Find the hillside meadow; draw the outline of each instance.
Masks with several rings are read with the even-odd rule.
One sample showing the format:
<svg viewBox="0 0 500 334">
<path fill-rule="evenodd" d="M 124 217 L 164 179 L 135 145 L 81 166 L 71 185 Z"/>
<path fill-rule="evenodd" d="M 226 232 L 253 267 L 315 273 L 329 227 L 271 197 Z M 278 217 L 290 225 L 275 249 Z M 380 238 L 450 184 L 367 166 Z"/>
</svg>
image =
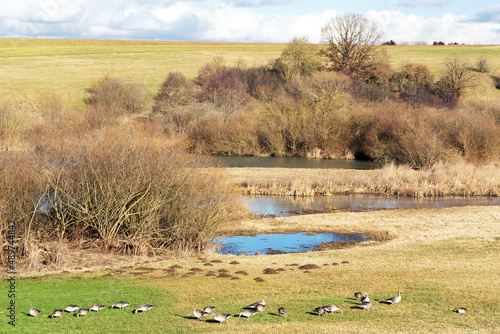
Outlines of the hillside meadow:
<svg viewBox="0 0 500 334">
<path fill-rule="evenodd" d="M 286 44 L 226 43 L 111 40 L 21 39 L 8 39 L 0 39 L 0 68 L 2 75 L 0 79 L 1 90 L 4 96 L 13 95 L 22 99 L 31 100 L 44 92 L 54 92 L 67 94 L 76 105 L 85 97 L 85 90 L 94 81 L 107 76 L 134 80 L 148 87 L 151 94 L 155 93 L 169 72 L 179 71 L 189 78 L 194 78 L 202 66 L 216 56 L 224 57 L 229 66 L 242 61 L 251 66 L 264 65 L 278 57 Z M 444 60 L 452 56 L 464 57 L 471 60 L 471 66 L 479 57 L 486 57 L 494 70 L 494 74 L 500 75 L 500 45 L 447 45 L 445 46 L 383 46 L 390 58 L 391 66 L 398 71 L 407 62 L 426 63 L 434 74 L 442 73 L 444 69 Z"/>
</svg>

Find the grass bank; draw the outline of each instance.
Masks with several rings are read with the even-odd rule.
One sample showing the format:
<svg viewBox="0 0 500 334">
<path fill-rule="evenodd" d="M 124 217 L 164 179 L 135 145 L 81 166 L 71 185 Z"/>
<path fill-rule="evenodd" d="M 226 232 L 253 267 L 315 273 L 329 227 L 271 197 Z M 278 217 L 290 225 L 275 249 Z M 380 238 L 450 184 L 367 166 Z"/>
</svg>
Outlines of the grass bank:
<svg viewBox="0 0 500 334">
<path fill-rule="evenodd" d="M 42 330 L 53 333 L 80 332 L 96 333 L 122 331 L 148 333 L 164 332 L 175 333 L 259 333 L 266 331 L 281 333 L 395 333 L 493 333 L 498 331 L 498 304 L 492 288 L 499 283 L 498 274 L 500 265 L 496 259 L 500 250 L 500 209 L 496 207 L 470 207 L 458 209 L 381 211 L 375 212 L 326 214 L 242 222 L 228 227 L 227 232 L 290 230 L 301 229 L 337 231 L 387 231 L 394 238 L 381 244 L 367 243 L 348 249 L 268 256 L 209 256 L 202 258 L 180 258 L 99 270 L 86 267 L 84 261 L 79 268 L 61 272 L 22 277 L 18 282 L 16 332 L 30 333 Z M 229 319 L 229 324 L 220 325 L 209 320 L 197 321 L 192 315 L 192 306 L 215 305 L 218 312 L 238 314 L 244 307 L 266 295 L 266 311 L 249 319 L 235 317 Z M 74 303 L 86 308 L 97 302 L 109 306 L 119 300 L 128 301 L 131 305 L 123 311 L 106 309 L 83 318 L 65 314 L 62 319 L 47 319 L 53 310 Z M 314 312 L 314 307 L 333 303 L 343 308 L 344 313 L 321 317 Z M 374 303 L 369 311 L 360 310 L 353 294 L 357 291 L 368 292 Z M 144 302 L 156 306 L 146 314 L 132 314 L 132 310 Z M 398 304 L 391 306 L 380 302 L 397 294 L 399 288 L 404 299 Z M 30 303 L 43 312 L 37 319 L 26 316 Z M 285 306 L 289 314 L 286 319 L 277 316 L 277 308 Z M 457 306 L 468 308 L 467 314 L 458 314 L 451 311 Z M 317 269 L 303 270 L 299 266 L 316 264 Z M 278 274 L 263 274 L 267 268 L 275 269 Z M 15 330 L 2 324 L 3 332 L 8 333 Z"/>
</svg>

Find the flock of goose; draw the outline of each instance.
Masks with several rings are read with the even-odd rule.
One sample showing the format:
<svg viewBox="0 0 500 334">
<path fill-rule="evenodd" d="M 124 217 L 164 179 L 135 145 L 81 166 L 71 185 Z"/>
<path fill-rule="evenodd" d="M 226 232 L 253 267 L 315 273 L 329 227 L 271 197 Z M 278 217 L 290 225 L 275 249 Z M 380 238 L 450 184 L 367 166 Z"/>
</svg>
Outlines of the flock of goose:
<svg viewBox="0 0 500 334">
<path fill-rule="evenodd" d="M 72 313 L 78 310 L 75 317 L 86 316 L 89 311 L 97 312 L 106 307 L 102 305 L 94 304 L 89 309 L 81 308 L 76 305 L 69 305 L 62 309 L 57 309 L 52 313 L 51 318 L 62 318 L 64 312 Z M 229 323 L 228 320 L 232 315 L 228 313 L 224 313 L 214 314 L 216 306 L 206 306 L 202 309 L 197 309 L 196 304 L 194 306 L 193 315 L 199 320 L 208 315 L 216 321 L 220 323 L 224 322 Z M 263 313 L 266 306 L 265 297 L 262 297 L 262 301 L 257 301 L 247 306 L 243 311 L 239 313 L 239 317 L 244 317 L 248 318 L 258 313 Z M 336 312 L 344 313 L 342 309 L 335 305 L 331 304 L 315 308 L 315 311 L 321 316 Z M 361 292 L 357 292 L 353 295 L 361 301 L 360 308 L 367 311 L 372 305 L 372 301 L 369 297 L 367 292 L 365 296 Z M 385 300 L 385 304 L 398 304 L 401 300 L 401 292 L 398 290 L 398 295 Z M 147 312 L 154 306 L 147 304 L 143 304 L 133 311 L 134 313 L 141 312 Z M 131 304 L 126 302 L 120 301 L 111 305 L 111 309 L 115 308 L 122 309 Z M 285 307 L 278 307 L 278 314 L 282 317 L 286 318 L 288 314 Z M 41 312 L 33 307 L 32 303 L 29 315 L 34 317 L 38 316 Z M 458 313 L 467 313 L 466 308 L 460 308 L 456 307 L 454 311 Z"/>
<path fill-rule="evenodd" d="M 194 305 L 193 315 L 199 320 L 208 315 L 214 318 L 214 320 L 220 323 L 227 322 L 232 315 L 228 313 L 214 314 L 215 306 L 206 306 L 203 310 L 199 309 Z M 258 313 L 262 313 L 265 308 L 265 297 L 263 297 L 261 301 L 254 302 L 246 307 L 239 315 L 239 317 L 244 317 L 248 318 Z M 342 309 L 335 305 L 332 304 L 318 307 L 315 310 L 320 316 L 339 311 L 343 313 Z M 361 300 L 360 308 L 367 310 L 371 307 L 372 301 L 368 296 L 367 292 L 365 297 L 361 292 L 356 292 L 355 297 Z M 401 294 L 398 290 L 398 295 L 385 300 L 385 303 L 390 304 L 398 304 L 401 300 Z M 287 317 L 287 312 L 285 307 L 278 307 L 278 314 L 282 317 Z"/>
<path fill-rule="evenodd" d="M 97 304 L 92 305 L 89 309 L 81 308 L 77 305 L 70 304 L 72 305 L 68 305 L 62 309 L 58 309 L 54 310 L 50 317 L 51 318 L 62 318 L 64 312 L 72 313 L 78 310 L 75 317 L 86 316 L 88 312 L 98 312 L 104 308 L 105 306 Z M 142 312 L 146 312 L 150 310 L 154 306 L 147 304 L 143 304 L 135 309 L 133 313 Z M 126 302 L 120 301 L 114 304 L 109 308 L 113 309 L 114 308 L 123 309 L 130 304 Z M 34 308 L 32 303 L 29 313 L 30 316 L 35 317 L 39 315 L 41 311 Z"/>
</svg>

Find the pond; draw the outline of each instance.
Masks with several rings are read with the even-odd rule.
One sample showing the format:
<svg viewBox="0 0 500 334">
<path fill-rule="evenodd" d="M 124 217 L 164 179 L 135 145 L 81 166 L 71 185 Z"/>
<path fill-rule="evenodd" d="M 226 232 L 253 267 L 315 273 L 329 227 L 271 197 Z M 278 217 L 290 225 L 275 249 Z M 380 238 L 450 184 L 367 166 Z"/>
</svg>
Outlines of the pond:
<svg viewBox="0 0 500 334">
<path fill-rule="evenodd" d="M 220 245 L 219 253 L 224 254 L 245 255 L 290 253 L 316 250 L 317 247 L 323 243 L 330 243 L 334 242 L 339 243 L 367 241 L 369 235 L 363 234 L 320 233 L 309 233 L 299 232 L 301 233 L 281 234 L 263 234 L 248 236 L 227 236 L 216 239 L 213 243 Z"/>
<path fill-rule="evenodd" d="M 235 168 L 240 167 L 277 168 L 310 168 L 333 169 L 352 169 L 363 170 L 378 169 L 382 167 L 382 163 L 370 161 L 348 160 L 316 159 L 297 157 L 267 157 L 245 156 L 217 156 L 216 159 L 223 167 Z"/>
<path fill-rule="evenodd" d="M 401 197 L 392 197 L 368 195 L 358 195 L 356 196 L 294 197 L 251 196 L 243 196 L 243 201 L 247 206 L 251 212 L 261 215 L 278 216 L 287 216 L 297 214 L 301 212 L 331 210 L 343 210 L 366 211 L 381 209 L 427 209 L 472 206 L 487 206 L 500 205 L 500 198 L 496 197 L 481 197 L 475 198 L 453 197 L 423 198 Z"/>
</svg>

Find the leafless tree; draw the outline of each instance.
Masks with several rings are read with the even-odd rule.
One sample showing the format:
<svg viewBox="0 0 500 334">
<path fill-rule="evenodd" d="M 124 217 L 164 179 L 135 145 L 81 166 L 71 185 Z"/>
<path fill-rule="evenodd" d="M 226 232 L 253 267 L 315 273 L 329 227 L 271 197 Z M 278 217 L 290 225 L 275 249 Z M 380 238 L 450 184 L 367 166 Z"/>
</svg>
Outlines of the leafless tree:
<svg viewBox="0 0 500 334">
<path fill-rule="evenodd" d="M 348 70 L 355 72 L 361 67 L 368 63 L 373 55 L 375 47 L 378 43 L 381 36 L 381 32 L 375 23 L 370 22 L 365 16 L 354 14 L 339 14 L 322 27 L 321 34 L 323 43 L 328 44 L 324 54 L 329 60 L 328 66 L 336 70 Z"/>
</svg>

